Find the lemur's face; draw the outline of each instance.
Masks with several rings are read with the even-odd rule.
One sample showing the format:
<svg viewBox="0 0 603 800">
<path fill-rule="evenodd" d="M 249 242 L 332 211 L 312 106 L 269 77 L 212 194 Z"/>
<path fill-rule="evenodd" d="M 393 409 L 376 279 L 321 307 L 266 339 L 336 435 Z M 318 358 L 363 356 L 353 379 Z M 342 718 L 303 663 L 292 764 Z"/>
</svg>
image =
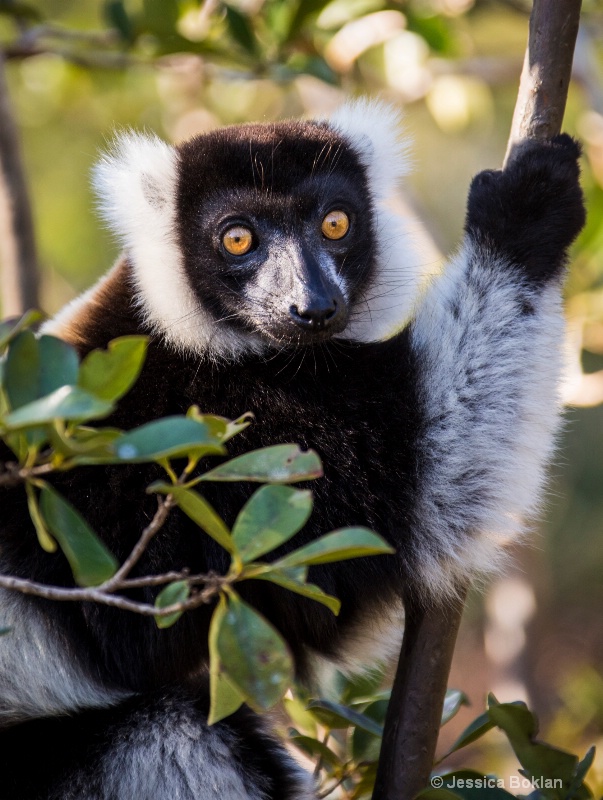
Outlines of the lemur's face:
<svg viewBox="0 0 603 800">
<path fill-rule="evenodd" d="M 372 210 L 365 170 L 354 151 L 329 126 L 312 123 L 285 123 L 272 126 L 253 125 L 228 128 L 192 140 L 178 148 L 178 175 L 176 195 L 178 235 L 187 281 L 205 308 L 219 321 L 242 331 L 253 331 L 281 344 L 318 342 L 344 331 L 373 274 L 375 258 Z"/>
</svg>

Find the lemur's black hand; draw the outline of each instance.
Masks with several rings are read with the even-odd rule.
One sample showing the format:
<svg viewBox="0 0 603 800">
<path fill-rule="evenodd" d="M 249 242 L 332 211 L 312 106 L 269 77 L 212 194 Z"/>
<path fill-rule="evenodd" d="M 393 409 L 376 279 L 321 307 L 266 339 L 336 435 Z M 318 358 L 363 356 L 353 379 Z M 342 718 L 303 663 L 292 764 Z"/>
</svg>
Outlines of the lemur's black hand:
<svg viewBox="0 0 603 800">
<path fill-rule="evenodd" d="M 526 141 L 516 147 L 504 171 L 485 171 L 478 174 L 471 183 L 465 227 L 468 236 L 477 243 L 508 259 L 522 269 L 526 276 L 540 283 L 560 274 L 563 268 L 567 249 L 579 233 L 585 222 L 585 212 L 582 192 L 579 182 L 580 171 L 578 161 L 581 151 L 580 145 L 567 134 L 561 134 L 546 142 Z"/>
</svg>

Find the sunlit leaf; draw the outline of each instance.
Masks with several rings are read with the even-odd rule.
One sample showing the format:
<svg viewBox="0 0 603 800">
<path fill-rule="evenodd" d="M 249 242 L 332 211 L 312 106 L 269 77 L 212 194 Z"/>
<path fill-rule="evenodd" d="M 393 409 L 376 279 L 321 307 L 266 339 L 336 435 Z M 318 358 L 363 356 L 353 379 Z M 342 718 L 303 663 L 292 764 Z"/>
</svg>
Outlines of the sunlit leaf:
<svg viewBox="0 0 603 800">
<path fill-rule="evenodd" d="M 98 585 L 109 579 L 117 570 L 118 562 L 105 546 L 76 509 L 52 488 L 47 485 L 41 490 L 40 505 L 42 517 L 70 563 L 76 583 L 81 586 L 93 586 Z"/>
<path fill-rule="evenodd" d="M 101 399 L 113 402 L 125 395 L 137 379 L 144 363 L 148 338 L 143 336 L 125 336 L 110 341 L 106 350 L 94 350 L 87 355 L 81 365 L 77 382 L 79 386 Z"/>
<path fill-rule="evenodd" d="M 209 633 L 210 677 L 210 709 L 207 723 L 211 725 L 233 714 L 243 703 L 245 699 L 229 681 L 226 673 L 221 663 L 218 648 L 218 635 L 227 610 L 227 600 L 222 594 L 212 616 Z"/>
<path fill-rule="evenodd" d="M 232 536 L 244 563 L 248 563 L 269 552 L 290 539 L 304 526 L 312 511 L 312 492 L 296 490 L 288 486 L 268 485 L 257 490 L 242 508 L 233 527 Z"/>
<path fill-rule="evenodd" d="M 322 467 L 318 455 L 312 450 L 303 453 L 297 444 L 283 444 L 252 451 L 224 463 L 203 475 L 200 480 L 209 481 L 247 481 L 267 483 L 293 483 L 317 478 L 322 476 Z"/>
<path fill-rule="evenodd" d="M 198 406 L 194 405 L 187 410 L 187 417 L 207 425 L 211 433 L 218 437 L 223 444 L 233 437 L 247 428 L 253 422 L 253 414 L 249 413 L 244 414 L 235 420 L 230 420 L 224 417 L 214 415 L 202 414 Z"/>
<path fill-rule="evenodd" d="M 155 492 L 166 495 L 171 493 L 180 509 L 229 553 L 233 554 L 237 551 L 235 544 L 228 528 L 210 504 L 203 497 L 193 490 L 161 482 L 156 482 L 149 487 L 148 491 Z"/>
<path fill-rule="evenodd" d="M 469 701 L 466 694 L 459 690 L 455 689 L 449 689 L 446 693 L 443 708 L 441 725 L 443 725 L 450 721 L 458 712 L 463 705 L 469 705 Z"/>
<path fill-rule="evenodd" d="M 221 622 L 217 636 L 217 649 L 220 660 L 227 674 L 228 680 L 245 698 L 249 705 L 258 710 L 267 710 L 280 700 L 293 679 L 293 662 L 286 644 L 275 628 L 250 606 L 233 594 L 229 597 L 227 610 Z"/>
<path fill-rule="evenodd" d="M 145 424 L 125 434 L 115 442 L 116 457 L 121 461 L 129 463 L 138 463 L 165 458 L 183 457 L 189 454 L 221 455 L 226 452 L 217 437 L 213 435 L 204 423 L 182 416 L 171 416 Z"/>
<path fill-rule="evenodd" d="M 190 588 L 187 582 L 182 580 L 173 582 L 165 586 L 157 596 L 155 602 L 155 608 L 162 609 L 177 604 L 185 602 L 188 598 L 190 593 Z M 157 627 L 163 629 L 170 627 L 181 617 L 183 611 L 177 611 L 168 615 L 155 617 Z"/>
<path fill-rule="evenodd" d="M 343 560 L 372 555 L 387 554 L 395 552 L 392 547 L 386 543 L 384 539 L 366 528 L 347 528 L 332 532 L 291 553 L 273 564 L 275 569 L 300 565 L 311 565 Z"/>
<path fill-rule="evenodd" d="M 40 511 L 34 486 L 29 481 L 26 485 L 26 490 L 29 514 L 35 527 L 39 542 L 42 548 L 47 552 L 51 553 L 57 551 L 57 544 L 49 532 L 45 522 Z"/>
<path fill-rule="evenodd" d="M 60 419 L 78 422 L 106 417 L 113 409 L 113 404 L 96 398 L 77 386 L 64 386 L 47 396 L 24 405 L 7 415 L 4 422 L 8 431 L 51 423 L 55 420 Z"/>
</svg>

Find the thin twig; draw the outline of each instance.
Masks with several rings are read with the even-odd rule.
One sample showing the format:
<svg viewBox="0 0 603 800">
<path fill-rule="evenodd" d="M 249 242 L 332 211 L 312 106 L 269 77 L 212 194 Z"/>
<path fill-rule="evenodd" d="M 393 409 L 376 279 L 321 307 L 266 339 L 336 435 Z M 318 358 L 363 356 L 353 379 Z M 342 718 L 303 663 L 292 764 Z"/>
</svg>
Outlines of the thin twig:
<svg viewBox="0 0 603 800">
<path fill-rule="evenodd" d="M 12 488 L 29 479 L 34 478 L 48 474 L 56 470 L 55 466 L 49 463 L 36 466 L 30 468 L 22 467 L 12 462 L 8 462 L 2 465 L 4 471 L 0 473 L 0 487 L 5 488 Z"/>
<path fill-rule="evenodd" d="M 103 584 L 102 589 L 107 592 L 114 591 L 116 587 L 120 585 L 145 552 L 151 540 L 159 531 L 165 522 L 174 503 L 173 495 L 169 494 L 164 498 L 158 498 L 158 508 L 153 518 L 147 527 L 143 531 L 138 541 L 127 558 L 116 572 L 113 577 Z"/>
</svg>

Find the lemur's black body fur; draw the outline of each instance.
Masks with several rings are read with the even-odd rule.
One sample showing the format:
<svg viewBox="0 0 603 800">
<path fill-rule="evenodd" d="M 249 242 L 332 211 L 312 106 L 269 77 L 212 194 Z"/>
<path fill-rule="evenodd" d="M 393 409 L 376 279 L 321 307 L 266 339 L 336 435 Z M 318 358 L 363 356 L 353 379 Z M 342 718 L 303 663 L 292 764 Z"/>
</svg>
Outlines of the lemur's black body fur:
<svg viewBox="0 0 603 800">
<path fill-rule="evenodd" d="M 428 603 L 433 596 L 453 595 L 456 580 L 483 572 L 494 564 L 504 539 L 518 534 L 517 513 L 531 510 L 555 427 L 558 290 L 568 247 L 583 223 L 576 145 L 569 137 L 523 146 L 504 173 L 482 173 L 471 186 L 464 251 L 434 285 L 409 324 L 383 342 L 353 331 L 369 287 L 379 286 L 379 189 L 362 139 L 342 129 L 292 123 L 279 129 L 277 147 L 267 128 L 235 129 L 232 138 L 220 131 L 179 150 L 179 179 L 174 193 L 182 274 L 213 322 L 225 318 L 231 337 L 224 346 L 239 351 L 212 355 L 213 334 L 191 354 L 190 333 L 184 332 L 185 344 L 162 331 L 141 289 L 139 260 L 135 246 L 84 304 L 58 323 L 57 331 L 85 353 L 115 337 L 145 331 L 153 335 L 140 381 L 123 400 L 111 421 L 126 429 L 197 404 L 203 411 L 235 418 L 246 410 L 255 413 L 255 423 L 229 444 L 230 455 L 282 441 L 315 448 L 320 453 L 326 476 L 312 486 L 316 508 L 307 526 L 284 549 L 290 549 L 339 526 L 366 525 L 390 540 L 397 554 L 313 568 L 310 579 L 342 600 L 342 611 L 337 619 L 324 607 L 261 581 L 243 585 L 242 592 L 289 640 L 301 676 L 308 676 L 315 654 L 349 666 L 366 660 L 360 653 L 388 635 L 388 617 L 397 626 L 401 601 L 410 594 Z M 91 604 L 79 608 L 18 598 L 25 619 L 50 620 L 46 628 L 61 636 L 65 657 L 73 662 L 65 687 L 88 682 L 93 688 L 70 708 L 85 709 L 71 719 L 52 716 L 69 710 L 63 697 L 17 706 L 18 686 L 0 704 L 10 726 L 0 733 L 0 772 L 6 800 L 164 800 L 166 797 L 301 800 L 313 795 L 284 753 L 244 710 L 210 731 L 204 727 L 208 608 L 187 614 L 174 627 L 160 632 L 151 620 Z M 318 209 L 322 215 L 345 198 L 352 221 L 347 252 L 341 244 L 328 251 L 350 307 L 349 337 L 317 336 L 315 342 L 289 328 L 287 316 L 264 323 L 256 291 L 235 268 L 219 275 L 221 262 L 211 253 L 213 231 L 225 202 L 241 217 L 254 199 L 259 242 L 269 241 L 273 226 L 301 239 L 310 273 L 324 258 L 311 216 Z M 154 512 L 156 500 L 143 490 L 158 475 L 152 466 L 81 469 L 56 482 L 121 560 Z M 12 491 L 1 497 L 3 570 L 45 582 L 70 585 L 71 573 L 61 554 L 49 555 L 40 550 L 29 522 L 24 493 Z M 195 572 L 224 571 L 227 555 L 178 511 L 173 512 L 137 567 L 141 574 L 189 566 Z M 235 483 L 207 489 L 208 498 L 229 524 L 253 488 Z M 33 777 L 30 786 L 17 769 L 18 753 L 33 746 L 49 756 L 48 784 Z M 160 778 L 141 777 L 132 761 L 161 759 L 156 740 L 163 741 L 165 772 L 181 795 L 164 788 Z M 213 789 L 219 771 L 211 754 L 214 740 L 230 752 L 231 788 Z M 202 741 L 180 773 L 173 765 L 190 744 L 190 728 Z M 285 280 L 282 260 L 272 276 L 275 295 L 296 291 Z M 161 188 L 153 178 L 146 182 L 147 200 L 155 210 L 162 206 Z M 264 269 L 260 244 L 246 267 L 248 276 Z M 233 319 L 241 292 L 247 308 Z M 267 342 L 260 336 L 263 324 L 273 326 Z M 281 311 L 268 303 L 266 315 L 275 318 Z"/>
</svg>

